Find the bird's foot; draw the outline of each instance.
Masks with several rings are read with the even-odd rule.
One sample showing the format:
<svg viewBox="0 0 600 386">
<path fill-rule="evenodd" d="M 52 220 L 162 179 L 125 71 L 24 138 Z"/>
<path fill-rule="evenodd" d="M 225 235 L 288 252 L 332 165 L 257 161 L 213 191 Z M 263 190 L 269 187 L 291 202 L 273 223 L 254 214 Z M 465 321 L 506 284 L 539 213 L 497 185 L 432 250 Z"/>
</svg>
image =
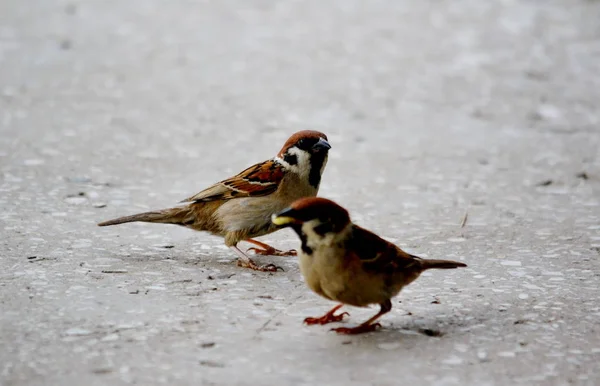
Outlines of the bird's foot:
<svg viewBox="0 0 600 386">
<path fill-rule="evenodd" d="M 278 270 L 285 271 L 280 267 L 273 264 L 269 264 L 261 266 L 260 266 L 250 259 L 244 260 L 246 259 L 238 259 L 237 264 L 239 266 L 244 268 L 248 268 L 253 270 L 265 272 L 277 272 Z"/>
<path fill-rule="evenodd" d="M 297 256 L 297 251 L 293 249 L 292 250 L 284 251 L 268 246 L 264 247 L 266 248 L 262 248 L 252 247 L 246 250 L 248 251 L 252 251 L 257 255 L 281 256 Z"/>
<path fill-rule="evenodd" d="M 360 334 L 374 331 L 378 328 L 381 327 L 380 323 L 373 323 L 369 324 L 362 324 L 354 328 L 342 327 L 330 329 L 334 331 L 339 334 L 350 335 Z"/>
<path fill-rule="evenodd" d="M 342 321 L 345 315 L 349 316 L 349 312 L 343 312 L 337 315 L 332 312 L 330 312 L 321 317 L 308 317 L 304 319 L 304 323 L 308 325 L 316 325 L 314 324 L 322 325 L 330 323 Z"/>
</svg>

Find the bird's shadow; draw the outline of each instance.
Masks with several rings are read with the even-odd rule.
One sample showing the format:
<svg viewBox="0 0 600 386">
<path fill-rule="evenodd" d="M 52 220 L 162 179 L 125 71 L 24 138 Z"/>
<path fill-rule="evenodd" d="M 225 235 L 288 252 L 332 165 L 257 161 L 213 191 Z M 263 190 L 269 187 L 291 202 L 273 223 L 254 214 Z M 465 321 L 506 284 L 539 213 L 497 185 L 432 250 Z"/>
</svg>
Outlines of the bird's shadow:
<svg viewBox="0 0 600 386">
<path fill-rule="evenodd" d="M 235 271 L 237 269 L 237 262 L 238 258 L 231 250 L 212 247 L 214 250 L 205 250 L 195 247 L 180 246 L 167 244 L 151 247 L 146 247 L 142 250 L 138 251 L 131 251 L 118 254 L 112 253 L 108 254 L 104 257 L 110 257 L 120 259 L 126 262 L 159 262 L 167 260 L 175 261 L 183 265 L 199 266 L 204 268 L 227 269 L 231 268 Z M 270 263 L 282 267 L 284 271 L 288 271 L 297 267 L 296 257 L 292 256 L 288 257 L 265 255 L 257 255 L 251 252 L 247 252 L 248 256 L 254 260 L 258 265 L 265 265 Z"/>
<path fill-rule="evenodd" d="M 394 342 L 403 342 L 408 344 L 412 342 L 416 342 L 432 338 L 441 338 L 448 335 L 452 335 L 456 332 L 444 326 L 437 325 L 433 321 L 430 323 L 417 323 L 413 322 L 400 324 L 398 323 L 391 325 L 387 323 L 380 327 L 375 331 L 367 333 L 352 335 L 337 334 L 333 331 L 328 332 L 342 340 L 342 344 L 348 344 L 356 342 L 363 344 L 371 343 L 376 344 Z M 350 323 L 343 323 L 339 326 L 350 326 Z"/>
<path fill-rule="evenodd" d="M 328 331 L 330 341 L 335 342 L 336 348 L 339 344 L 363 348 L 374 347 L 387 347 L 401 349 L 409 349 L 429 341 L 433 342 L 448 339 L 461 339 L 468 335 L 476 333 L 477 328 L 485 325 L 490 316 L 491 306 L 483 305 L 474 306 L 468 314 L 455 314 L 443 319 L 438 318 L 436 313 L 432 312 L 419 316 L 411 316 L 407 319 L 395 320 L 385 319 L 380 322 L 382 326 L 375 331 L 363 334 L 349 335 L 338 334 L 333 331 Z M 352 327 L 358 324 L 347 321 L 319 327 L 330 329 L 340 326 Z"/>
</svg>

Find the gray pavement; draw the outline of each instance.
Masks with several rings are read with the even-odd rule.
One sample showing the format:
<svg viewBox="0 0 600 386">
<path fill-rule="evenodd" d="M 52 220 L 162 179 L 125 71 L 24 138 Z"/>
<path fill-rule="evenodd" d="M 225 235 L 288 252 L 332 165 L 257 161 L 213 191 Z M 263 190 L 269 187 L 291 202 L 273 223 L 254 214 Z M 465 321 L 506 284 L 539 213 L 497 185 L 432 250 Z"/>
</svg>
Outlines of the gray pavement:
<svg viewBox="0 0 600 386">
<path fill-rule="evenodd" d="M 0 4 L 0 385 L 313 385 L 600 385 L 600 1 L 554 1 L 265 1 L 39 1 L 3 0 Z M 238 269 L 219 238 L 170 226 L 133 224 L 110 228 L 95 227 L 98 221 L 151 208 L 164 208 L 245 167 L 274 155 L 291 132 L 307 128 L 326 131 L 333 145 L 321 192 L 350 209 L 355 221 L 420 256 L 463 260 L 469 269 L 429 273 L 403 291 L 377 333 L 353 337 L 336 336 L 323 326 L 302 326 L 302 318 L 323 313 L 333 305 L 305 288 L 295 258 L 260 257 L 285 267 L 284 273 L 267 274 Z M 282 248 L 297 247 L 296 237 L 287 230 L 262 238 Z M 348 325 L 360 323 L 377 309 L 349 309 Z"/>
</svg>

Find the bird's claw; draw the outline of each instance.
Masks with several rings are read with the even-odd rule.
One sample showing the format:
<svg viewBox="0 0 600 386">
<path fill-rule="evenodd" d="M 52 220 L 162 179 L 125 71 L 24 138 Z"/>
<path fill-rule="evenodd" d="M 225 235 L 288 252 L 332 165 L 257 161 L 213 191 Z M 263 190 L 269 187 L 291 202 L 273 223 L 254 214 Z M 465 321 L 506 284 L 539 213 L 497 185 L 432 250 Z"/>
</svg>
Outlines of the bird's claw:
<svg viewBox="0 0 600 386">
<path fill-rule="evenodd" d="M 347 316 L 351 315 L 347 312 L 343 312 L 337 315 L 336 315 L 332 313 L 330 315 L 329 313 L 321 317 L 313 318 L 315 317 L 308 317 L 304 319 L 304 323 L 308 325 L 313 325 L 317 324 L 322 325 L 334 322 L 338 322 L 343 320 L 343 317 L 347 315 Z"/>
<path fill-rule="evenodd" d="M 345 327 L 333 328 L 332 327 L 331 331 L 334 331 L 339 334 L 350 335 L 352 335 L 364 333 L 375 331 L 377 328 L 381 327 L 381 323 L 371 323 L 373 324 L 360 325 L 356 327 L 352 328 Z"/>
<path fill-rule="evenodd" d="M 252 247 L 247 249 L 247 252 L 252 251 L 257 255 L 281 256 L 297 256 L 297 251 L 293 249 L 288 251 L 282 251 L 272 247 L 266 248 L 260 248 Z"/>
<path fill-rule="evenodd" d="M 271 263 L 261 267 L 260 266 L 261 270 L 269 272 L 276 272 L 280 270 L 280 271 L 284 272 L 285 270 L 281 267 Z"/>
<path fill-rule="evenodd" d="M 257 265 L 253 260 L 249 259 L 248 261 L 243 261 L 245 260 L 238 259 L 237 264 L 238 266 L 251 269 L 253 270 L 265 272 L 276 272 L 279 270 L 283 271 L 285 270 L 281 267 L 277 266 L 273 264 L 269 264 L 261 266 Z"/>
</svg>

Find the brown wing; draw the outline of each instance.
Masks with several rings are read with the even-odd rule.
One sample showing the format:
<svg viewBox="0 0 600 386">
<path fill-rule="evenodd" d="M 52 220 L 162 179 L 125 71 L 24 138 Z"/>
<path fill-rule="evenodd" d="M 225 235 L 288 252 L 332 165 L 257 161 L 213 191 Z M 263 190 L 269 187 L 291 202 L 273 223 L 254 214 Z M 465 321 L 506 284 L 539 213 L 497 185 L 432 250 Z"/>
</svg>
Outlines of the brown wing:
<svg viewBox="0 0 600 386">
<path fill-rule="evenodd" d="M 419 258 L 406 253 L 396 246 L 373 233 L 359 226 L 353 225 L 353 235 L 349 239 L 348 250 L 354 251 L 354 255 L 359 258 L 365 270 L 380 273 L 387 273 L 391 274 L 395 272 L 410 270 L 420 266 Z"/>
<path fill-rule="evenodd" d="M 284 170 L 282 165 L 273 160 L 269 160 L 264 162 L 251 166 L 235 176 L 217 183 L 193 196 L 186 199 L 180 202 L 203 202 L 219 200 L 227 200 L 240 197 L 263 196 L 275 192 L 284 176 Z"/>
</svg>

